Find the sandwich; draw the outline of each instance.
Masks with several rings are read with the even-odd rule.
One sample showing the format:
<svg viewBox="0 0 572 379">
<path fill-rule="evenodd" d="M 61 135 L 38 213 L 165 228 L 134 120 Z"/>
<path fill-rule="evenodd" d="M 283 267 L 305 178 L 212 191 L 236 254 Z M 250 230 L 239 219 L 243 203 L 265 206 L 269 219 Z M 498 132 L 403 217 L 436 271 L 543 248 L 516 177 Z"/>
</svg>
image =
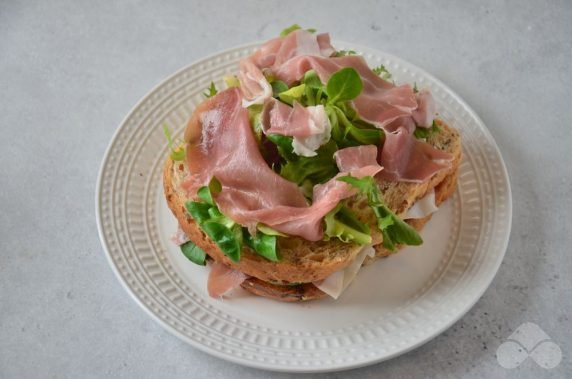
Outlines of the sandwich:
<svg viewBox="0 0 572 379">
<path fill-rule="evenodd" d="M 394 253 L 404 246 L 417 246 L 423 243 L 419 232 L 442 203 L 454 193 L 461 159 L 461 141 L 458 131 L 436 118 L 436 106 L 430 91 L 410 84 L 393 83 L 390 72 L 383 66 L 370 68 L 363 57 L 352 51 L 335 50 L 328 35 L 293 25 L 240 61 L 237 74 L 223 78 L 226 88 L 218 90 L 213 82 L 205 94 L 205 100 L 193 111 L 181 141 L 174 141 L 165 127 L 170 152 L 164 164 L 163 181 L 166 202 L 181 226 L 174 239 L 190 262 L 210 267 L 207 289 L 210 295 L 218 299 L 238 287 L 260 296 L 288 302 L 313 300 L 329 296 L 337 299 L 351 283 L 362 266 Z"/>
</svg>

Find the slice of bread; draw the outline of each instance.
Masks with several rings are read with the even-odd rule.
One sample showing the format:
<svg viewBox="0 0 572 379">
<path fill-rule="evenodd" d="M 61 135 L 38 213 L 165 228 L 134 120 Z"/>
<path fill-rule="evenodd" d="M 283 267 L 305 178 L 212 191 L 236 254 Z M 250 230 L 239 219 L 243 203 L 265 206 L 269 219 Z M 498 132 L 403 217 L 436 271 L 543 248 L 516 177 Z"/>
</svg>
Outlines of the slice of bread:
<svg viewBox="0 0 572 379">
<path fill-rule="evenodd" d="M 183 230 L 195 244 L 205 251 L 210 257 L 250 276 L 242 285 L 246 290 L 258 295 L 284 301 L 295 301 L 316 299 L 326 295 L 310 283 L 323 280 L 333 273 L 347 267 L 354 259 L 361 249 L 358 245 L 344 243 L 336 239 L 313 242 L 297 237 L 278 238 L 281 261 L 271 262 L 260 256 L 248 247 L 243 247 L 240 262 L 234 262 L 224 255 L 217 245 L 206 236 L 186 211 L 185 206 L 188 197 L 181 184 L 187 174 L 186 163 L 175 162 L 168 158 L 164 164 L 163 181 L 165 194 L 169 207 L 179 222 Z M 427 139 L 428 143 L 437 148 L 451 153 L 454 158 L 450 169 L 439 172 L 426 183 L 411 183 L 378 181 L 385 203 L 397 214 L 402 215 L 419 199 L 434 188 L 437 205 L 447 199 L 455 190 L 461 156 L 461 143 L 458 131 L 438 121 L 439 132 L 431 134 Z M 357 196 L 348 203 L 359 219 L 370 224 L 376 249 L 376 257 L 367 259 L 365 265 L 374 259 L 392 254 L 380 244 L 382 237 L 376 226 L 376 220 L 365 199 Z M 407 221 L 419 231 L 431 216 L 422 219 Z"/>
</svg>

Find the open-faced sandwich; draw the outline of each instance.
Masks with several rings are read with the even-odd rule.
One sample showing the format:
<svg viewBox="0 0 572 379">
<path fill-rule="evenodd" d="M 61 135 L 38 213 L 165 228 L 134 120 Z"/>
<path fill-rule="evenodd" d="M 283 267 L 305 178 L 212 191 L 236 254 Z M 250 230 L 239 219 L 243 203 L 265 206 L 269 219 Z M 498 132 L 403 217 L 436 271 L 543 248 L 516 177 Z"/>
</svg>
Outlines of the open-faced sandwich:
<svg viewBox="0 0 572 379">
<path fill-rule="evenodd" d="M 207 91 L 205 101 L 196 108 L 189 121 L 181 143 L 173 142 L 166 129 L 171 152 L 164 165 L 164 189 L 168 205 L 181 225 L 175 239 L 187 257 L 196 264 L 211 266 L 207 287 L 210 296 L 219 297 L 239 286 L 254 294 L 283 301 L 311 300 L 330 295 L 336 299 L 353 279 L 362 265 L 395 252 L 402 246 L 423 244 L 418 232 L 440 204 L 454 192 L 461 158 L 460 133 L 435 117 L 435 104 L 430 92 L 412 85 L 394 83 L 384 66 L 370 68 L 363 57 L 351 51 L 338 51 L 331 45 L 329 35 L 302 29 L 295 24 L 239 62 L 238 75 L 225 78 L 227 89 L 217 91 L 213 83 Z"/>
</svg>

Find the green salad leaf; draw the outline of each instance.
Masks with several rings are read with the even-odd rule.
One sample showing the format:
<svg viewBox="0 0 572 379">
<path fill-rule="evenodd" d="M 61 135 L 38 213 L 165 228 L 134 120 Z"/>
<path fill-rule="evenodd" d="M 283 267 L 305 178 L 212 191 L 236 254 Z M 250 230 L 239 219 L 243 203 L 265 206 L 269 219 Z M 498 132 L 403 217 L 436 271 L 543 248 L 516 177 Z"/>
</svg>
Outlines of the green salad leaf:
<svg viewBox="0 0 572 379">
<path fill-rule="evenodd" d="M 224 76 L 223 78 L 227 87 L 227 88 L 240 87 L 240 82 L 237 76 L 235 75 L 226 75 L 228 76 Z"/>
<path fill-rule="evenodd" d="M 277 247 L 277 235 L 269 235 L 259 230 L 257 232 L 254 236 L 250 235 L 245 229 L 244 235 L 246 244 L 256 252 L 260 255 L 271 261 L 275 262 L 279 261 L 279 257 Z"/>
<path fill-rule="evenodd" d="M 337 71 L 330 77 L 326 86 L 326 90 L 328 95 L 328 104 L 333 104 L 340 102 L 352 100 L 360 94 L 363 88 L 363 83 L 360 76 L 356 70 L 350 67 L 346 67 Z"/>
<path fill-rule="evenodd" d="M 257 230 L 265 234 L 273 236 L 278 236 L 287 237 L 287 235 L 276 230 L 266 225 L 259 223 L 257 226 Z"/>
<path fill-rule="evenodd" d="M 185 205 L 187 211 L 209 238 L 216 243 L 223 253 L 232 260 L 236 262 L 240 260 L 240 254 L 243 244 L 245 243 L 256 251 L 260 255 L 270 260 L 276 261 L 279 259 L 276 242 L 277 236 L 282 236 L 284 235 L 267 226 L 261 225 L 257 226 L 259 230 L 254 237 L 249 234 L 248 230 L 222 214 L 214 201 L 213 194 L 221 191 L 222 187 L 219 181 L 213 177 L 208 186 L 203 186 L 197 191 L 197 195 L 203 201 L 188 201 Z M 196 263 L 200 260 L 200 253 L 192 250 L 190 246 L 185 248 L 187 252 L 183 251 L 185 255 Z"/>
<path fill-rule="evenodd" d="M 222 214 L 215 203 L 212 194 L 221 191 L 221 186 L 217 179 L 213 177 L 208 186 L 203 186 L 196 193 L 203 202 L 191 201 L 186 202 L 185 206 L 188 212 L 194 220 L 198 223 L 200 228 L 214 241 L 224 254 L 234 261 L 239 261 L 242 244 L 242 227 Z"/>
<path fill-rule="evenodd" d="M 369 176 L 358 178 L 348 175 L 337 179 L 351 185 L 367 196 L 368 200 L 368 204 L 373 211 L 377 218 L 377 224 L 383 235 L 383 246 L 391 251 L 395 251 L 398 244 L 415 245 L 420 245 L 423 241 L 417 231 L 398 217 L 384 204 L 378 187 L 373 177 Z"/>
<path fill-rule="evenodd" d="M 175 161 L 183 161 L 186 157 L 184 145 L 181 141 L 173 140 L 167 125 L 164 125 L 163 130 L 165 136 L 166 136 L 168 143 L 168 148 L 170 151 L 170 158 Z"/>
<path fill-rule="evenodd" d="M 326 226 L 324 237 L 324 240 L 328 240 L 335 237 L 346 243 L 354 242 L 361 245 L 367 244 L 371 243 L 372 239 L 368 225 L 365 224 L 358 220 L 354 213 L 342 203 L 339 203 L 336 207 L 325 216 L 324 219 Z"/>
<path fill-rule="evenodd" d="M 379 144 L 383 135 L 383 131 L 374 127 L 373 125 L 365 126 L 359 125 L 359 123 L 350 121 L 343 110 L 339 107 L 334 105 L 327 105 L 326 109 L 332 128 L 332 139 L 336 141 L 340 148 L 354 146 L 371 144 L 375 145 Z"/>
<path fill-rule="evenodd" d="M 333 156 L 338 149 L 337 144 L 332 140 L 330 140 L 316 151 L 317 155 L 313 157 L 305 157 L 295 155 L 291 156 L 291 160 L 287 160 L 286 164 L 282 166 L 280 173 L 281 176 L 288 180 L 301 185 L 308 180 L 313 184 L 323 183 L 335 176 L 339 172 Z"/>
<path fill-rule="evenodd" d="M 206 96 L 204 97 L 209 98 L 217 94 L 218 92 L 214 83 L 214 82 L 211 81 L 209 88 L 207 88 L 207 92 L 203 93 L 203 96 Z"/>
<path fill-rule="evenodd" d="M 282 81 L 278 80 L 277 80 L 270 82 L 273 91 L 273 95 L 274 97 L 278 97 L 280 93 L 282 93 L 288 90 L 288 88 L 287 84 Z"/>
<path fill-rule="evenodd" d="M 296 101 L 302 104 L 302 98 L 305 94 L 305 90 L 306 84 L 301 84 L 291 88 L 279 93 L 278 96 L 281 101 L 290 105 L 293 105 L 294 101 Z"/>
<path fill-rule="evenodd" d="M 206 253 L 192 242 L 193 241 L 189 241 L 179 246 L 182 252 L 189 260 L 198 265 L 206 266 Z"/>
<path fill-rule="evenodd" d="M 265 137 L 275 144 L 281 157 L 288 161 L 292 161 L 298 159 L 299 156 L 294 153 L 293 146 L 293 137 L 276 134 L 269 134 Z"/>
<path fill-rule="evenodd" d="M 352 50 L 339 50 L 334 53 L 334 57 L 340 57 L 354 55 L 358 54 L 355 52 L 357 51 Z"/>
<path fill-rule="evenodd" d="M 201 224 L 200 225 L 203 231 L 208 235 L 210 239 L 214 241 L 227 257 L 236 262 L 240 261 L 240 254 L 242 246 L 242 228 L 240 225 L 236 224 L 229 228 L 223 224 L 213 220 L 211 221 L 207 221 Z"/>
<path fill-rule="evenodd" d="M 303 79 L 302 77 L 301 83 L 305 84 L 308 87 L 318 89 L 322 89 L 325 87 L 324 86 L 315 70 L 310 70 L 305 73 Z"/>
<path fill-rule="evenodd" d="M 382 63 L 381 65 L 372 69 L 372 71 L 383 79 L 386 80 L 390 80 L 392 76 L 391 74 Z"/>
<path fill-rule="evenodd" d="M 439 128 L 435 120 L 433 120 L 432 126 L 428 128 L 422 127 L 417 127 L 414 132 L 414 136 L 418 139 L 425 139 L 434 134 L 439 132 Z"/>
<path fill-rule="evenodd" d="M 302 27 L 297 24 L 294 24 L 286 28 L 281 31 L 279 36 L 281 37 L 285 37 L 286 36 L 292 32 L 296 30 L 302 29 L 300 28 Z"/>
<path fill-rule="evenodd" d="M 303 28 L 297 24 L 294 24 L 282 30 L 280 34 L 280 37 L 284 37 L 291 33 L 292 32 Z M 315 33 L 317 29 L 313 28 L 308 28 L 305 30 L 311 33 Z"/>
</svg>

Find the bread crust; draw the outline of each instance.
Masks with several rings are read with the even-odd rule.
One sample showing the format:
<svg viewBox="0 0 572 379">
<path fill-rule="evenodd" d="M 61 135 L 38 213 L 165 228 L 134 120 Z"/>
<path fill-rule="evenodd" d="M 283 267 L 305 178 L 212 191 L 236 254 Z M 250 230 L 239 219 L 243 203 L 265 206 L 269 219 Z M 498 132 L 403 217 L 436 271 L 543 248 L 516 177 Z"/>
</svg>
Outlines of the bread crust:
<svg viewBox="0 0 572 379">
<path fill-rule="evenodd" d="M 197 224 L 188 214 L 185 207 L 187 197 L 184 191 L 177 184 L 186 173 L 185 163 L 174 162 L 169 158 L 165 161 L 163 173 L 163 184 L 165 196 L 169 207 L 179 222 L 182 229 L 193 242 L 202 249 L 213 259 L 244 273 L 250 277 L 241 285 L 244 289 L 256 295 L 288 302 L 312 300 L 327 296 L 311 283 L 322 280 L 333 273 L 343 269 L 349 265 L 362 248 L 357 245 L 344 243 L 336 239 L 313 242 L 294 237 L 279 239 L 279 246 L 282 259 L 278 262 L 271 262 L 260 256 L 248 247 L 243 247 L 240 262 L 233 262 L 204 234 Z M 450 169 L 441 171 L 425 183 L 401 183 L 378 181 L 385 203 L 398 215 L 404 214 L 411 205 L 433 188 L 435 192 L 437 206 L 448 198 L 455 192 L 461 158 L 461 142 L 458 132 L 441 121 L 436 121 L 445 134 L 429 137 L 427 142 L 440 149 L 451 153 L 454 158 Z M 393 254 L 378 243 L 375 247 L 376 257 L 367 258 L 364 264 L 369 264 L 378 258 Z M 406 221 L 419 231 L 430 220 L 431 216 L 425 218 Z M 375 219 L 361 219 L 375 226 Z"/>
</svg>

